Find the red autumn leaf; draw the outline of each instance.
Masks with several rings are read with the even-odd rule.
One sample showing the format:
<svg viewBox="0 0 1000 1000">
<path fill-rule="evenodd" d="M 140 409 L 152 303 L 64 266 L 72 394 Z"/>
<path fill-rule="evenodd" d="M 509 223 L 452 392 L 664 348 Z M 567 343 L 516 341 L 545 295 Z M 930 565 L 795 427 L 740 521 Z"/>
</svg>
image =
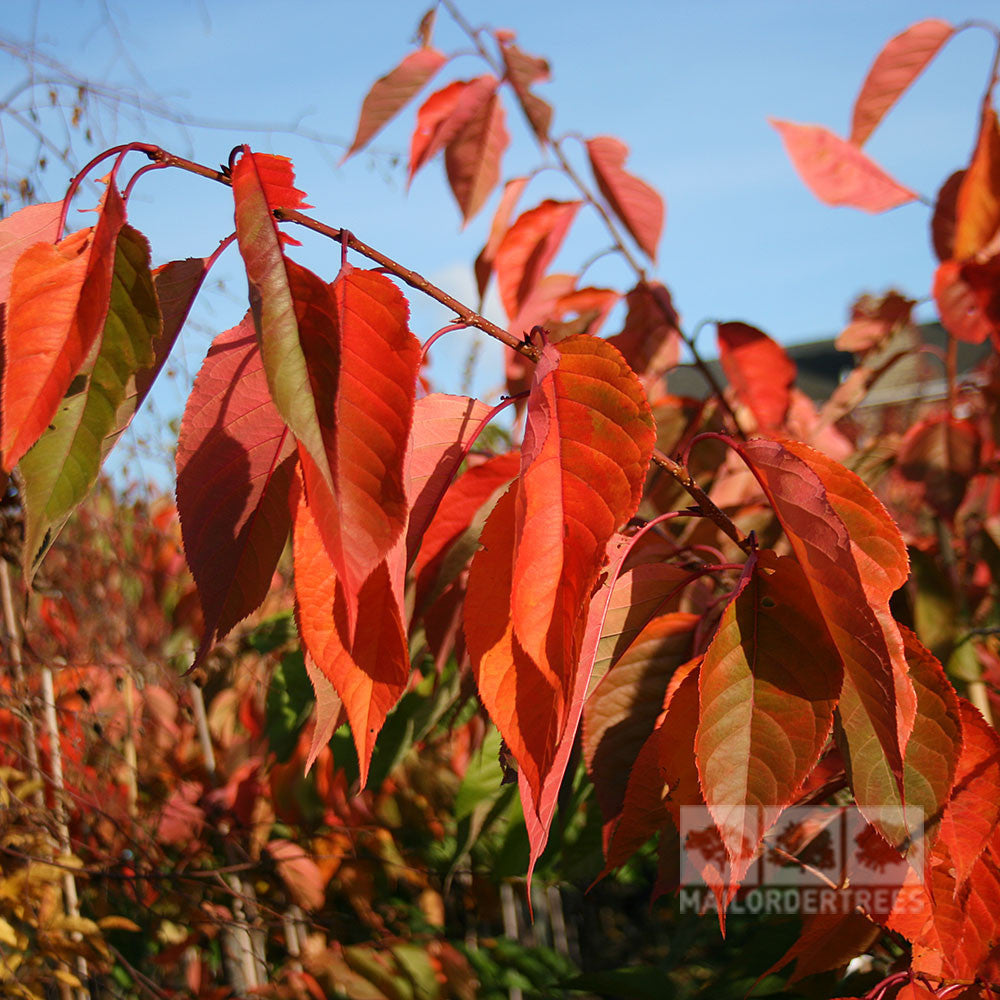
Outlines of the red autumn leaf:
<svg viewBox="0 0 1000 1000">
<path fill-rule="evenodd" d="M 704 655 L 700 680 L 700 721 L 695 745 L 703 795 L 722 836 L 732 865 L 732 884 L 740 883 L 767 830 L 774 825 L 782 811 L 795 800 L 799 787 L 815 765 L 831 731 L 834 710 L 842 681 L 842 667 L 801 568 L 793 559 L 779 558 L 765 550 L 742 579 L 737 593 L 724 610 L 717 633 Z M 801 669 L 807 655 L 809 670 Z"/>
<path fill-rule="evenodd" d="M 18 257 L 11 276 L 4 333 L 3 414 L 0 442 L 0 467 L 10 472 L 50 423 L 70 385 L 101 336 L 110 300 L 117 236 L 125 221 L 125 207 L 113 181 L 102 198 L 96 225 L 67 237 L 57 244 L 36 242 Z"/>
<path fill-rule="evenodd" d="M 494 93 L 445 149 L 445 163 L 448 180 L 462 213 L 464 222 L 470 221 L 479 211 L 500 180 L 502 156 L 510 141 L 505 125 L 505 113 L 498 95 Z"/>
<path fill-rule="evenodd" d="M 594 655 L 589 691 L 593 692 L 598 684 L 636 640 L 640 633 L 653 618 L 676 610 L 685 587 L 695 577 L 690 571 L 668 562 L 657 562 L 640 564 L 620 574 L 614 582 L 612 592 L 603 609 L 598 642 Z"/>
<path fill-rule="evenodd" d="M 639 246 L 651 260 L 655 260 L 665 214 L 663 199 L 655 189 L 624 169 L 629 149 L 623 142 L 611 136 L 602 136 L 587 140 L 587 151 L 597 185 L 606 201 Z"/>
<path fill-rule="evenodd" d="M 575 275 L 549 274 L 542 278 L 525 301 L 511 324 L 511 329 L 530 330 L 537 325 L 544 327 L 550 340 L 556 343 L 578 333 L 588 333 L 596 335 L 608 314 L 621 296 L 612 289 L 586 287 L 577 289 Z M 508 394 L 513 394 L 524 390 L 530 368 L 523 356 L 509 350 L 506 354 Z M 575 314 L 571 320 L 565 318 Z"/>
<path fill-rule="evenodd" d="M 796 378 L 796 366 L 784 349 L 765 333 L 747 324 L 739 322 L 718 323 L 718 342 L 721 365 L 739 400 L 751 409 L 761 430 L 772 430 L 783 425 L 790 404 L 791 390 Z"/>
<path fill-rule="evenodd" d="M 969 420 L 956 419 L 946 412 L 925 418 L 911 427 L 900 445 L 897 457 L 897 469 L 903 478 L 919 485 L 920 493 L 938 516 L 950 520 L 955 514 L 964 498 L 970 479 L 979 471 L 980 463 L 981 438 L 976 424 Z"/>
<path fill-rule="evenodd" d="M 561 202 L 548 199 L 539 205 L 523 213 L 505 234 L 496 252 L 495 265 L 501 301 L 509 318 L 513 319 L 541 279 L 555 256 L 581 204 L 579 201 Z"/>
<path fill-rule="evenodd" d="M 954 244 L 958 196 L 966 171 L 960 170 L 952 174 L 940 188 L 935 200 L 931 223 L 931 235 L 933 248 L 939 261 L 946 261 L 954 256 Z"/>
<path fill-rule="evenodd" d="M 412 444 L 406 490 L 410 507 L 407 534 L 407 548 L 410 562 L 415 557 L 425 532 L 441 500 L 465 456 L 466 450 L 490 410 L 486 405 L 469 397 L 434 393 L 417 401 L 414 409 Z"/>
<path fill-rule="evenodd" d="M 899 329 L 909 324 L 913 307 L 917 303 L 892 290 L 880 297 L 863 294 L 852 305 L 851 320 L 837 338 L 835 344 L 836 350 L 863 353 L 877 347 Z"/>
<path fill-rule="evenodd" d="M 954 785 L 940 827 L 940 838 L 946 845 L 954 866 L 957 886 L 963 885 L 968 878 L 977 859 L 981 854 L 1000 820 L 1000 739 L 993 728 L 984 721 L 980 713 L 963 699 L 959 704 L 963 739 L 954 777 Z"/>
<path fill-rule="evenodd" d="M 959 261 L 970 260 L 991 243 L 1000 231 L 1000 125 L 992 103 L 984 105 L 979 137 L 971 162 L 962 179 L 958 190 L 952 255 Z"/>
<path fill-rule="evenodd" d="M 954 689 L 938 660 L 922 645 L 914 633 L 901 627 L 908 665 L 917 698 L 917 713 L 912 734 L 905 747 L 904 762 L 904 798 L 910 826 L 921 824 L 924 829 L 924 850 L 928 849 L 933 840 L 951 794 L 962 744 L 963 729 L 959 701 Z M 916 817 L 914 809 L 922 810 L 922 817 Z"/>
<path fill-rule="evenodd" d="M 800 177 L 818 199 L 829 205 L 844 205 L 875 213 L 883 212 L 916 199 L 915 193 L 899 184 L 857 148 L 822 126 L 801 124 L 769 118 L 770 124 L 780 133 L 787 153 Z"/>
<path fill-rule="evenodd" d="M 583 336 L 545 347 L 533 377 L 518 484 L 499 501 L 483 530 L 481 550 L 471 566 L 465 616 L 466 639 L 483 702 L 518 762 L 522 780 L 528 783 L 538 817 L 550 817 L 561 775 L 552 770 L 563 737 L 572 739 L 586 690 L 587 677 L 579 677 L 578 658 L 590 597 L 614 530 L 630 518 L 637 506 L 654 438 L 652 420 L 639 383 L 615 350 L 596 338 Z M 534 837 L 531 858 L 537 858 L 545 839 Z M 510 607 L 509 621 L 498 609 Z"/>
<path fill-rule="evenodd" d="M 478 293 L 482 301 L 492 273 L 497 250 L 510 225 L 510 220 L 517 203 L 527 185 L 529 177 L 518 177 L 506 182 L 500 201 L 493 218 L 488 239 L 475 262 L 475 271 Z"/>
<path fill-rule="evenodd" d="M 162 318 L 162 328 L 153 346 L 156 362 L 152 368 L 140 371 L 135 378 L 140 402 L 144 399 L 170 354 L 208 271 L 209 258 L 188 258 L 169 262 L 156 268 L 152 273 L 155 291 Z"/>
<path fill-rule="evenodd" d="M 759 977 L 758 981 L 782 968 L 795 958 L 796 966 L 788 983 L 797 982 L 807 976 L 824 972 L 847 965 L 853 958 L 867 950 L 882 933 L 880 927 L 864 915 L 853 910 L 847 912 L 810 914 L 804 918 L 800 936 L 788 951 Z"/>
<path fill-rule="evenodd" d="M 888 598 L 908 577 L 906 550 L 898 529 L 879 501 L 859 478 L 820 453 L 798 443 L 755 439 L 735 446 L 757 477 L 792 545 L 844 666 L 844 683 L 838 708 L 847 746 L 846 757 L 855 798 L 862 813 L 882 831 L 890 843 L 901 843 L 909 833 L 899 825 L 898 815 L 879 810 L 883 807 L 901 808 L 902 752 L 913 725 L 916 701 L 907 672 L 900 633 L 888 610 Z"/>
<path fill-rule="evenodd" d="M 654 729 L 672 672 L 691 657 L 694 630 L 699 618 L 693 614 L 673 612 L 652 619 L 630 644 L 613 669 L 607 672 L 585 702 L 582 724 L 582 751 L 606 825 L 619 816 L 625 796 L 625 785 L 622 779 L 631 769 L 640 749 Z"/>
<path fill-rule="evenodd" d="M 332 683 L 317 665 L 306 649 L 304 655 L 304 663 L 315 694 L 315 723 L 305 766 L 305 774 L 309 772 L 321 752 L 326 746 L 337 728 L 348 721 L 344 705 Z"/>
<path fill-rule="evenodd" d="M 877 56 L 866 77 L 853 108 L 850 141 L 859 146 L 863 145 L 892 106 L 917 78 L 955 31 L 949 23 L 936 19 L 927 19 L 912 25 L 890 40 Z"/>
<path fill-rule="evenodd" d="M 200 660 L 214 644 L 264 601 L 291 526 L 289 499 L 296 453 L 294 439 L 271 400 L 250 315 L 238 326 L 218 336 L 212 344 L 188 399 L 181 425 L 177 451 L 177 495 L 186 559 L 195 577 L 206 627 L 196 659 Z"/>
<path fill-rule="evenodd" d="M 59 235 L 57 227 L 61 217 L 62 201 L 27 206 L 0 220 L 0 303 L 6 302 L 9 296 L 12 271 L 19 256 L 27 249 L 37 243 L 55 243 Z"/>
<path fill-rule="evenodd" d="M 253 177 L 256 183 L 255 194 L 265 203 L 269 216 L 275 209 L 282 208 L 294 210 L 312 207 L 304 201 L 305 193 L 294 186 L 294 170 L 291 160 L 287 157 L 269 154 L 253 153 L 245 144 L 233 173 L 234 192 L 238 173 L 246 193 L 252 189 L 249 178 Z M 272 224 L 282 245 L 301 245 L 299 241 L 276 227 L 271 214 Z"/>
<path fill-rule="evenodd" d="M 679 363 L 681 340 L 678 315 L 673 307 L 669 291 L 659 282 L 641 282 L 625 295 L 628 309 L 622 332 L 607 339 L 621 351 L 630 365 L 647 387 L 660 381 L 663 375 Z"/>
<path fill-rule="evenodd" d="M 507 78 L 514 89 L 526 117 L 536 136 L 542 144 L 547 143 L 553 114 L 552 108 L 548 103 L 531 92 L 530 88 L 534 83 L 547 81 L 550 77 L 550 67 L 545 59 L 529 55 L 513 44 L 511 39 L 497 32 L 497 36 L 504 62 Z"/>
<path fill-rule="evenodd" d="M 703 803 L 694 755 L 694 744 L 698 721 L 699 659 L 680 666 L 673 676 L 664 700 L 662 718 L 642 747 L 630 771 L 620 816 L 606 836 L 604 875 L 624 863 L 669 818 L 680 829 L 680 808 Z"/>
<path fill-rule="evenodd" d="M 452 560 L 453 547 L 469 533 L 474 519 L 499 489 L 505 488 L 518 474 L 520 467 L 520 456 L 518 452 L 510 452 L 487 459 L 484 463 L 469 468 L 447 489 L 436 512 L 423 533 L 413 567 L 416 584 L 416 607 L 421 607 L 439 585 L 439 575 L 446 560 Z"/>
<path fill-rule="evenodd" d="M 283 839 L 273 839 L 267 843 L 266 848 L 274 861 L 278 873 L 288 890 L 293 901 L 307 911 L 319 910 L 323 905 L 325 900 L 325 885 L 327 880 L 316 863 L 306 852 L 302 845 L 292 841 Z"/>
<path fill-rule="evenodd" d="M 1000 326 L 983 303 L 980 296 L 965 275 L 966 267 L 956 260 L 945 260 L 936 269 L 933 285 L 933 293 L 942 325 L 954 337 L 964 342 L 978 344 L 1000 330 Z"/>
<path fill-rule="evenodd" d="M 423 47 L 406 56 L 396 67 L 373 84 L 363 101 L 355 135 L 350 147 L 344 156 L 344 160 L 368 144 L 372 139 L 423 87 L 447 61 L 444 55 L 431 47 Z"/>
<path fill-rule="evenodd" d="M 369 574 L 357 595 L 357 623 L 353 631 L 349 626 L 346 594 L 325 546 L 314 516 L 301 490 L 294 518 L 294 562 L 297 620 L 304 645 L 318 667 L 334 687 L 345 708 L 357 750 L 362 788 L 366 782 L 372 751 L 386 717 L 406 688 L 410 669 L 405 628 L 402 613 L 402 582 L 405 554 L 402 542 Z M 317 719 L 319 727 L 328 719 Z"/>
<path fill-rule="evenodd" d="M 415 128 L 411 141 L 408 182 L 411 182 L 417 171 L 458 136 L 470 121 L 476 118 L 490 101 L 496 91 L 497 81 L 492 75 L 485 75 L 470 81 L 456 81 L 431 95 L 419 109 Z"/>
</svg>

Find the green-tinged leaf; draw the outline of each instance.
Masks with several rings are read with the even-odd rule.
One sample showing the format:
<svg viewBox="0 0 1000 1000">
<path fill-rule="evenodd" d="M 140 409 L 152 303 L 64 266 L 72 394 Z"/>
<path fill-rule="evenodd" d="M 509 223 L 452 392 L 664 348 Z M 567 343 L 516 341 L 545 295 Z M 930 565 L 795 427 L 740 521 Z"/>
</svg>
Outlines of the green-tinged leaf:
<svg viewBox="0 0 1000 1000">
<path fill-rule="evenodd" d="M 717 634 L 705 654 L 700 677 L 700 715 L 696 751 L 704 798 L 723 838 L 732 866 L 732 884 L 740 883 L 766 832 L 795 798 L 798 788 L 817 762 L 830 733 L 842 676 L 840 660 L 802 570 L 796 561 L 765 551 L 742 579 L 739 590 L 722 615 Z"/>
<path fill-rule="evenodd" d="M 82 371 L 74 380 L 47 430 L 21 461 L 26 517 L 24 558 L 26 576 L 30 579 L 35 566 L 65 522 L 96 481 L 101 464 L 131 420 L 140 401 L 136 387 L 136 374 L 155 364 L 153 345 L 162 325 L 149 266 L 149 246 L 142 234 L 125 225 L 118 234 L 110 301 L 102 333 Z"/>
</svg>

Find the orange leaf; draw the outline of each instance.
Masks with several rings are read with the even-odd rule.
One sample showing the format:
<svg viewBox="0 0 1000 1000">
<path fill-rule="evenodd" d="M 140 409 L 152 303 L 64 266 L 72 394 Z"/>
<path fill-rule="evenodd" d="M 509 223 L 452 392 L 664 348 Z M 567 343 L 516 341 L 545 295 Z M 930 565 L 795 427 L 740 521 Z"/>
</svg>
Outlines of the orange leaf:
<svg viewBox="0 0 1000 1000">
<path fill-rule="evenodd" d="M 604 198 L 639 246 L 651 260 L 655 260 L 664 220 L 664 201 L 656 190 L 624 169 L 628 148 L 623 142 L 609 135 L 587 140 L 587 151 L 596 182 Z"/>
<path fill-rule="evenodd" d="M 876 497 L 858 477 L 809 447 L 789 441 L 752 440 L 735 446 L 760 482 L 798 558 L 844 666 L 844 683 L 838 709 L 847 745 L 846 757 L 855 797 L 861 812 L 876 825 L 890 843 L 899 844 L 909 836 L 898 815 L 880 807 L 902 808 L 902 751 L 912 729 L 917 702 L 908 675 L 899 630 L 888 611 L 888 598 L 908 577 L 906 550 L 898 529 Z"/>
<path fill-rule="evenodd" d="M 927 19 L 914 24 L 890 40 L 879 53 L 869 71 L 859 93 L 853 109 L 850 141 L 858 146 L 863 145 L 892 106 L 927 66 L 954 31 L 951 25 L 939 19 Z"/>
<path fill-rule="evenodd" d="M 984 107 L 979 136 L 972 160 L 961 181 L 957 196 L 956 217 L 952 255 L 959 261 L 970 260 L 991 243 L 1000 229 L 1000 124 L 992 104 L 988 102 Z"/>
<path fill-rule="evenodd" d="M 402 542 L 366 579 L 357 595 L 357 623 L 352 640 L 348 622 L 345 589 L 337 576 L 314 517 L 302 491 L 294 516 L 294 561 L 297 620 L 304 645 L 318 667 L 334 687 L 345 707 L 357 750 L 362 788 L 366 782 L 372 751 L 386 717 L 405 689 L 409 675 L 408 649 L 402 611 L 402 582 L 405 554 Z"/>
<path fill-rule="evenodd" d="M 835 344 L 836 350 L 863 353 L 878 346 L 896 331 L 910 323 L 912 309 L 916 303 L 890 289 L 884 296 L 861 295 L 852 305 L 851 320 L 837 338 Z"/>
<path fill-rule="evenodd" d="M 9 472 L 50 424 L 66 392 L 102 334 L 109 307 L 118 234 L 125 221 L 125 207 L 113 181 L 103 196 L 96 225 L 67 237 L 57 244 L 36 243 L 19 255 L 11 277 L 4 332 L 3 409 L 0 466 Z"/>
<path fill-rule="evenodd" d="M 375 82 L 364 99 L 355 135 L 351 145 L 341 162 L 365 146 L 423 87 L 447 61 L 444 55 L 430 47 L 424 47 L 407 55 L 398 66 Z"/>
<path fill-rule="evenodd" d="M 851 959 L 864 952 L 881 935 L 881 929 L 863 914 L 850 910 L 844 913 L 815 913 L 805 917 L 800 937 L 783 956 L 761 975 L 760 979 L 780 969 L 792 960 L 796 959 L 796 965 L 789 982 L 797 982 L 806 976 L 828 971 L 846 965 Z"/>
<path fill-rule="evenodd" d="M 466 449 L 490 410 L 484 403 L 466 396 L 433 393 L 418 400 L 415 405 L 412 434 L 412 452 L 410 457 L 407 487 L 410 509 L 407 533 L 407 549 L 411 561 L 415 557 L 429 523 L 465 456 Z"/>
<path fill-rule="evenodd" d="M 295 460 L 295 441 L 270 398 L 252 320 L 248 314 L 240 325 L 218 336 L 213 342 L 186 404 L 177 447 L 177 496 L 186 558 L 194 576 L 206 625 L 196 663 L 239 622 L 260 605 L 268 590 L 291 526 L 289 499 Z"/>
<path fill-rule="evenodd" d="M 942 324 L 953 337 L 969 343 L 981 343 L 991 336 L 996 338 L 1000 332 L 1000 255 L 981 263 L 971 261 L 964 263 L 954 260 L 945 260 L 936 269 L 933 286 L 933 293 Z"/>
<path fill-rule="evenodd" d="M 876 214 L 917 199 L 917 195 L 895 181 L 855 146 L 840 138 L 824 127 L 770 119 L 770 123 L 779 133 L 796 170 L 803 181 L 818 199 L 829 205 L 845 205 Z"/>
<path fill-rule="evenodd" d="M 833 715 L 843 676 L 840 661 L 800 565 L 790 558 L 780 558 L 765 549 L 744 574 L 736 594 L 724 610 L 717 633 L 703 659 L 700 682 L 700 719 L 695 747 L 704 798 L 722 836 L 732 865 L 731 884 L 740 883 L 765 834 L 795 799 L 800 785 L 813 769 L 832 729 Z M 803 669 L 803 657 L 808 656 L 808 669 Z"/>
<path fill-rule="evenodd" d="M 518 177 L 506 182 L 500 201 L 493 218 L 488 239 L 475 262 L 475 272 L 478 292 L 481 301 L 485 294 L 486 288 L 493 271 L 494 262 L 497 250 L 510 224 L 510 219 L 516 205 L 530 178 Z"/>
<path fill-rule="evenodd" d="M 977 425 L 973 421 L 954 418 L 948 413 L 939 413 L 923 419 L 910 427 L 898 448 L 896 469 L 903 478 L 916 484 L 920 494 L 939 517 L 949 520 L 954 517 L 965 496 L 969 481 L 979 472 L 982 443 Z"/>
<path fill-rule="evenodd" d="M 411 182 L 417 171 L 458 136 L 468 123 L 478 116 L 494 95 L 498 82 L 492 75 L 485 75 L 470 81 L 456 81 L 431 95 L 419 109 L 415 129 L 411 141 L 408 182 Z"/>
<path fill-rule="evenodd" d="M 621 778 L 631 770 L 640 749 L 655 727 L 671 674 L 691 656 L 694 630 L 700 617 L 689 613 L 671 612 L 651 620 L 635 638 L 613 668 L 607 672 L 588 698 L 584 705 L 582 751 L 607 828 L 620 815 L 625 795 L 625 785 Z"/>
<path fill-rule="evenodd" d="M 536 826 L 532 841 L 532 865 L 543 847 L 565 761 L 560 755 L 575 733 L 591 668 L 580 669 L 580 651 L 591 595 L 615 529 L 632 517 L 639 500 L 654 440 L 653 422 L 640 385 L 617 351 L 596 337 L 578 336 L 544 348 L 532 380 L 518 486 L 500 500 L 483 530 L 481 551 L 472 562 L 466 606 L 466 638 L 483 702 L 518 762 L 526 811 L 535 810 Z M 511 607 L 508 623 L 497 609 Z M 532 801 L 526 803 L 523 788 L 528 787 Z"/>
<path fill-rule="evenodd" d="M 475 216 L 500 180 L 502 156 L 509 143 L 503 107 L 498 95 L 494 93 L 448 145 L 445 152 L 445 163 L 448 180 L 466 223 Z"/>
<path fill-rule="evenodd" d="M 720 363 L 739 400 L 750 408 L 761 430 L 772 430 L 784 424 L 791 398 L 791 390 L 796 378 L 796 366 L 782 347 L 765 333 L 741 321 L 717 324 Z"/>
<path fill-rule="evenodd" d="M 57 227 L 61 216 L 62 202 L 54 202 L 27 206 L 0 220 L 0 303 L 5 303 L 9 296 L 12 271 L 19 256 L 27 249 L 37 243 L 55 243 L 59 235 Z"/>
<path fill-rule="evenodd" d="M 557 252 L 582 202 L 560 202 L 549 199 L 520 216 L 504 236 L 496 252 L 495 266 L 501 300 L 509 319 L 514 318 L 541 279 Z"/>
</svg>

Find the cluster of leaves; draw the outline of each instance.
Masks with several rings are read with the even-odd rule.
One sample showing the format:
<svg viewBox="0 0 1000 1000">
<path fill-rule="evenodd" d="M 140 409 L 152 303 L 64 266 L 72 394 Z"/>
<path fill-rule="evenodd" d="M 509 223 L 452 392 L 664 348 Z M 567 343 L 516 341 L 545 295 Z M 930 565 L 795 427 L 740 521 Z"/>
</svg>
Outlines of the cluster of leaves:
<svg viewBox="0 0 1000 1000">
<path fill-rule="evenodd" d="M 665 286 L 648 278 L 639 259 L 654 259 L 665 212 L 660 195 L 625 169 L 627 147 L 611 136 L 583 142 L 595 188 L 582 179 L 537 92 L 548 66 L 518 48 L 511 33 L 474 31 L 446 1 L 490 72 L 447 84 L 421 104 L 411 145 L 410 176 L 439 154 L 464 220 L 474 218 L 500 183 L 507 139 L 503 95 L 512 96 L 571 197 L 544 199 L 514 216 L 537 173 L 507 180 L 475 270 L 481 295 L 495 278 L 509 329 L 496 326 L 352 235 L 309 218 L 289 161 L 238 147 L 220 172 L 141 143 L 117 149 L 95 225 L 62 238 L 65 204 L 33 206 L 0 223 L 0 299 L 4 304 L 0 468 L 12 477 L 25 512 L 21 572 L 26 586 L 159 373 L 215 256 L 152 266 L 148 241 L 126 221 L 136 178 L 164 166 L 186 169 L 231 187 L 236 243 L 248 277 L 250 312 L 213 341 L 185 409 L 177 455 L 177 509 L 201 615 L 196 666 L 266 599 L 290 536 L 300 665 L 315 691 L 315 724 L 298 738 L 275 798 L 311 767 L 328 827 L 358 825 L 342 769 L 325 771 L 342 722 L 349 723 L 361 789 L 374 784 L 391 713 L 451 682 L 474 691 L 502 741 L 493 780 L 516 781 L 528 837 L 528 880 L 547 845 L 559 801 L 573 794 L 575 748 L 581 748 L 600 812 L 606 873 L 625 863 L 659 834 L 658 894 L 676 888 L 682 850 L 709 890 L 724 930 L 726 907 L 745 899 L 748 875 L 768 851 L 810 872 L 809 851 L 833 805 L 860 815 L 851 858 L 827 886 L 849 903 L 806 918 L 801 936 L 777 965 L 797 960 L 794 977 L 825 971 L 905 939 L 908 953 L 875 993 L 987 996 L 1000 974 L 1000 741 L 982 713 L 992 711 L 984 675 L 995 674 L 998 400 L 995 355 L 976 384 L 957 384 L 956 341 L 1000 342 L 995 305 L 1000 198 L 992 70 L 971 165 L 943 186 L 931 220 L 940 264 L 934 292 L 949 339 L 947 399 L 898 438 L 854 412 L 865 394 L 905 351 L 882 357 L 910 322 L 910 301 L 897 294 L 861 301 L 843 340 L 859 355 L 858 368 L 820 409 L 795 387 L 796 365 L 766 333 L 742 321 L 716 324 L 725 391 L 694 353 L 713 390 L 706 402 L 669 394 L 669 374 L 687 337 Z M 817 128 L 777 123 L 799 171 L 824 199 L 880 212 L 913 197 L 860 151 L 882 116 L 956 29 L 936 20 L 911 27 L 882 50 L 860 94 L 849 141 Z M 174 790 L 158 839 L 183 853 L 180 832 L 208 823 L 207 800 L 224 805 L 249 835 L 251 861 L 269 853 L 295 906 L 317 908 L 325 855 L 336 871 L 346 846 L 336 839 L 313 855 L 278 835 L 262 795 L 261 721 L 239 700 L 246 738 L 222 788 L 191 782 Z M 516 449 L 486 449 L 479 434 L 502 406 L 425 391 L 422 346 L 409 327 L 408 305 L 393 276 L 455 308 L 457 322 L 498 338 L 507 348 L 506 378 L 521 430 Z M 550 270 L 579 211 L 597 213 L 631 275 L 626 289 L 593 288 Z M 368 92 L 351 152 L 361 148 L 449 61 L 432 47 L 429 14 L 415 51 Z M 332 282 L 294 261 L 288 222 L 341 241 L 341 267 Z M 903 869 L 887 899 L 852 895 L 868 865 Z M 119 191 L 118 176 L 131 151 L 152 159 Z M 709 816 L 703 837 L 687 836 L 685 809 Z M 455 956 L 426 947 L 438 983 Z M 625 317 L 613 337 L 597 336 L 622 299 Z M 465 739 L 477 751 L 488 730 L 468 721 Z M 380 265 L 368 271 L 346 261 L 350 247 Z M 385 962 L 410 969 L 401 945 Z M 936 652 L 970 697 L 959 695 Z"/>
</svg>

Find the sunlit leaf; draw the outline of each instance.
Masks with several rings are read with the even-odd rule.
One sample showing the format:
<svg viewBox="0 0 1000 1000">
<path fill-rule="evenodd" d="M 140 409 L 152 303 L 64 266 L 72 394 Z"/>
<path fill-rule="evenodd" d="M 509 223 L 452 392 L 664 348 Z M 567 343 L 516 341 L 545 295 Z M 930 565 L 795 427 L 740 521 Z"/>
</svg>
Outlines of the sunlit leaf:
<svg viewBox="0 0 1000 1000">
<path fill-rule="evenodd" d="M 918 195 L 895 181 L 855 146 L 840 138 L 824 127 L 770 119 L 772 126 L 779 132 L 788 154 L 799 176 L 817 198 L 827 204 L 837 206 L 844 205 L 875 213 L 883 212 L 916 199 Z"/>
<path fill-rule="evenodd" d="M 3 414 L 0 465 L 10 471 L 52 421 L 67 391 L 101 337 L 109 307 L 118 234 L 125 222 L 125 208 L 116 186 L 112 182 L 103 196 L 96 225 L 67 237 L 57 244 L 35 242 L 18 257 L 11 276 L 4 331 Z"/>
<path fill-rule="evenodd" d="M 210 348 L 187 402 L 177 448 L 177 497 L 186 557 L 197 585 L 206 627 L 196 661 L 202 657 L 239 622 L 263 602 L 291 527 L 289 500 L 296 454 L 294 439 L 271 400 L 252 318 L 248 315 L 240 325 L 218 336 Z"/>
<path fill-rule="evenodd" d="M 914 24 L 890 40 L 878 54 L 865 79 L 853 108 L 850 141 L 859 146 L 863 145 L 888 111 L 921 73 L 955 31 L 951 25 L 939 19 L 927 19 Z"/>
<path fill-rule="evenodd" d="M 791 398 L 791 390 L 796 378 L 796 366 L 783 348 L 763 331 L 742 322 L 727 322 L 717 324 L 720 363 L 739 400 L 751 409 L 761 430 L 772 430 L 784 424 Z"/>
<path fill-rule="evenodd" d="M 662 230 L 665 211 L 663 200 L 656 190 L 624 169 L 629 149 L 623 142 L 609 135 L 587 140 L 587 150 L 592 170 L 599 189 L 609 205 L 633 238 L 650 259 L 655 260 Z"/>
<path fill-rule="evenodd" d="M 466 222 L 472 219 L 479 211 L 500 180 L 502 156 L 509 143 L 503 106 L 498 95 L 494 93 L 445 149 L 445 163 L 448 180 Z"/>
<path fill-rule="evenodd" d="M 387 123 L 412 99 L 446 62 L 446 57 L 431 47 L 422 47 L 406 56 L 396 67 L 373 84 L 362 103 L 359 120 L 353 141 L 345 156 L 345 160 L 370 142 Z"/>
</svg>

